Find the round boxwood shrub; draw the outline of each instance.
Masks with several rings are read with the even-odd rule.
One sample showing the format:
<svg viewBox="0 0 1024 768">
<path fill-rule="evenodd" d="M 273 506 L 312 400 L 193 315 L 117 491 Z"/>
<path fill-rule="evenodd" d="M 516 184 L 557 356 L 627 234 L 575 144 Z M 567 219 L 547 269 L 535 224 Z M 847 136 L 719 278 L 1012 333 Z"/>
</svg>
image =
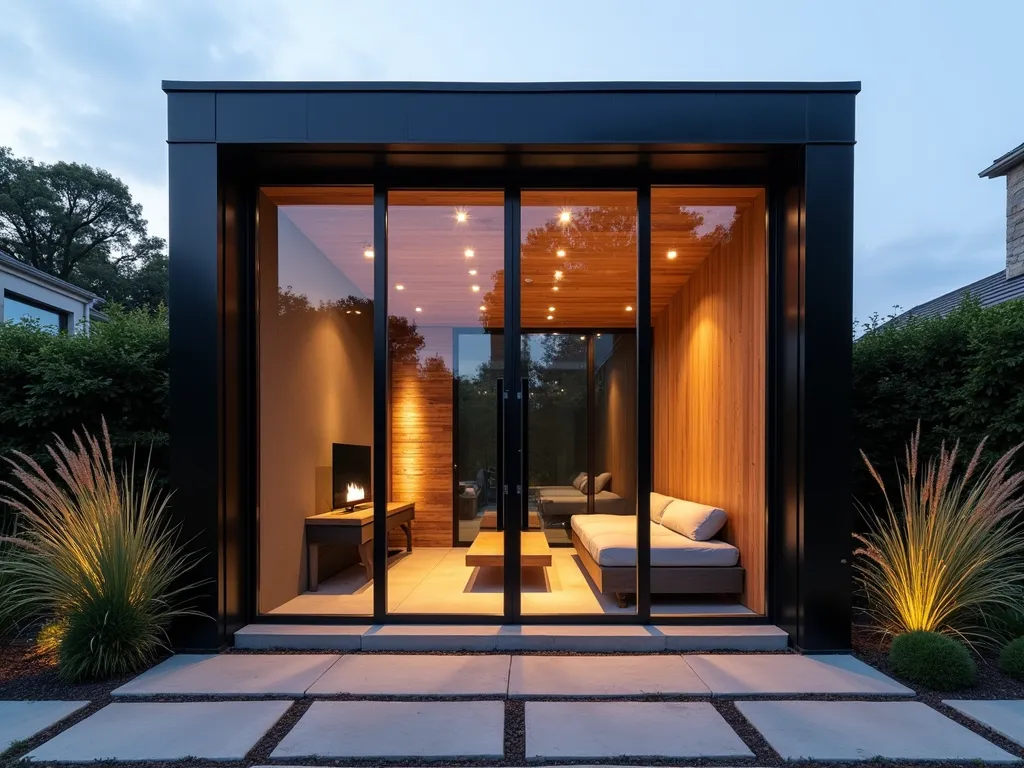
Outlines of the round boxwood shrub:
<svg viewBox="0 0 1024 768">
<path fill-rule="evenodd" d="M 1019 680 L 1024 680 L 1024 637 L 1019 637 L 1006 645 L 1001 652 L 999 660 L 1000 668 L 1007 674 Z"/>
<path fill-rule="evenodd" d="M 937 691 L 952 691 L 970 686 L 975 680 L 976 669 L 974 661 L 965 645 L 956 639 L 933 632 L 915 631 L 896 636 L 891 644 L 889 659 L 896 674 L 910 681 Z"/>
</svg>

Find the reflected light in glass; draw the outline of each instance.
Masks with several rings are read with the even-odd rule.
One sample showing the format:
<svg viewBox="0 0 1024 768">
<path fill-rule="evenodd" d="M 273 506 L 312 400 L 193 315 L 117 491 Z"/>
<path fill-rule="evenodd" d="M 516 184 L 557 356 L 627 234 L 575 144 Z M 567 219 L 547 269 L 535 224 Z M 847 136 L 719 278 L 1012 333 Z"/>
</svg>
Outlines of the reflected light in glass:
<svg viewBox="0 0 1024 768">
<path fill-rule="evenodd" d="M 374 257 L 374 252 L 372 249 L 368 248 L 364 251 L 363 256 L 368 259 L 373 259 Z"/>
<path fill-rule="evenodd" d="M 469 218 L 469 214 L 467 210 L 463 208 L 456 208 L 455 210 L 454 217 L 457 223 L 466 223 Z"/>
<path fill-rule="evenodd" d="M 572 213 L 571 209 L 567 208 L 562 208 L 559 213 L 559 222 L 564 225 L 570 223 L 572 219 Z"/>
<path fill-rule="evenodd" d="M 464 252 L 464 256 L 467 258 L 473 258 L 475 254 L 474 250 L 470 248 L 467 248 Z"/>
<path fill-rule="evenodd" d="M 480 286 L 478 285 L 472 285 L 470 289 L 474 292 L 479 292 L 480 290 Z"/>
</svg>

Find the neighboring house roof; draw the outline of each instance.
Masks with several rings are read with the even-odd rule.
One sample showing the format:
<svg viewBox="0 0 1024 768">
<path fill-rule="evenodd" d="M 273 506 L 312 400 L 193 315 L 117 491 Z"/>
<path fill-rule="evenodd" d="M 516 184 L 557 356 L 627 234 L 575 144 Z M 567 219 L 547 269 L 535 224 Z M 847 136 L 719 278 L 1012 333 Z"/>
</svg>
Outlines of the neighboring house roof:
<svg viewBox="0 0 1024 768">
<path fill-rule="evenodd" d="M 992 165 L 979 173 L 979 177 L 986 178 L 996 178 L 1005 175 L 1016 166 L 1024 162 L 1024 143 L 995 160 Z"/>
<path fill-rule="evenodd" d="M 0 250 L 0 271 L 5 271 L 22 276 L 30 280 L 43 283 L 58 292 L 78 298 L 84 301 L 104 301 L 101 297 L 87 290 L 42 271 L 15 258 Z"/>
<path fill-rule="evenodd" d="M 1014 299 L 1024 299 L 1024 274 L 1007 280 L 1005 268 L 994 274 L 919 305 L 888 321 L 894 324 L 912 317 L 923 318 L 943 316 L 954 310 L 968 294 L 979 302 L 983 308 L 993 306 Z"/>
</svg>

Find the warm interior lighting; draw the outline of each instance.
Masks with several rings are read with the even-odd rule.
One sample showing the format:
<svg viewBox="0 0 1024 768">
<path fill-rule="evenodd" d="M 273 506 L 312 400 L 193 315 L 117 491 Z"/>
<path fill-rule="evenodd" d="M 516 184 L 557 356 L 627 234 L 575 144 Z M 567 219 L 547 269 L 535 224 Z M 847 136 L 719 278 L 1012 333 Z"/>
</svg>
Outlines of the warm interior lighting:
<svg viewBox="0 0 1024 768">
<path fill-rule="evenodd" d="M 470 289 L 474 292 L 479 292 L 480 290 L 480 286 L 478 285 L 472 285 Z"/>
<path fill-rule="evenodd" d="M 555 279 L 558 280 L 562 279 L 563 275 L 563 271 L 561 270 L 555 270 L 554 275 Z"/>
<path fill-rule="evenodd" d="M 469 216 L 468 210 L 461 208 L 456 208 L 455 211 L 454 216 L 457 223 L 467 223 Z"/>
<path fill-rule="evenodd" d="M 555 311 L 555 307 L 550 305 L 548 310 L 549 312 L 553 312 Z"/>
<path fill-rule="evenodd" d="M 350 503 L 359 501 L 365 499 L 365 491 L 362 486 L 354 483 L 348 483 L 346 490 L 346 503 Z"/>
<path fill-rule="evenodd" d="M 355 314 L 360 315 L 361 315 L 361 311 L 359 310 L 355 310 Z"/>
<path fill-rule="evenodd" d="M 566 254 L 566 252 L 564 249 L 561 249 L 557 250 L 556 255 L 560 258 L 565 258 Z"/>
<path fill-rule="evenodd" d="M 478 271 L 476 269 L 472 269 L 468 271 L 470 275 L 473 276 L 477 275 Z"/>
<path fill-rule="evenodd" d="M 368 248 L 364 251 L 364 257 L 368 259 L 373 259 L 374 257 L 374 252 L 372 249 Z"/>
<path fill-rule="evenodd" d="M 464 256 L 467 258 L 473 258 L 475 254 L 474 250 L 469 248 L 467 248 L 464 252 Z"/>
<path fill-rule="evenodd" d="M 480 311 L 486 311 L 486 306 L 484 305 L 480 305 L 479 308 Z"/>
<path fill-rule="evenodd" d="M 572 212 L 570 208 L 564 208 L 560 210 L 559 217 L 559 222 L 564 225 L 570 223 L 572 219 Z"/>
<path fill-rule="evenodd" d="M 400 291 L 404 290 L 405 286 L 402 284 L 396 284 L 395 289 L 396 287 L 396 290 Z"/>
<path fill-rule="evenodd" d="M 418 312 L 422 312 L 422 308 L 420 307 L 415 307 L 415 312 L 420 313 Z"/>
<path fill-rule="evenodd" d="M 585 340 L 585 336 L 580 336 L 580 340 Z"/>
<path fill-rule="evenodd" d="M 667 252 L 667 258 L 671 260 L 676 259 L 677 257 L 677 253 L 675 250 L 671 250 Z"/>
<path fill-rule="evenodd" d="M 559 291 L 559 287 L 558 286 L 554 286 L 553 285 L 552 290 L 556 292 Z"/>
<path fill-rule="evenodd" d="M 552 315 L 548 315 L 547 318 L 547 320 L 553 320 L 554 318 L 554 316 Z"/>
<path fill-rule="evenodd" d="M 627 305 L 624 311 L 631 312 L 633 311 L 633 307 L 629 305 Z"/>
</svg>

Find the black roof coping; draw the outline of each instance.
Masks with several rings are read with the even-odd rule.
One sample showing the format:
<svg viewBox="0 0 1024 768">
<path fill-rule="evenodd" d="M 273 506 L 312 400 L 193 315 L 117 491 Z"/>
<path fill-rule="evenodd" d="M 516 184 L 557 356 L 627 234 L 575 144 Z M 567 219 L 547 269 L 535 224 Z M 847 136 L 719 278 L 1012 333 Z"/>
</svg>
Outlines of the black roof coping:
<svg viewBox="0 0 1024 768">
<path fill-rule="evenodd" d="M 1024 162 L 1024 143 L 1018 146 L 995 160 L 992 165 L 979 173 L 979 177 L 996 178 L 1006 175 L 1011 169 Z"/>
<path fill-rule="evenodd" d="M 214 92 L 237 91 L 260 92 L 347 91 L 374 92 L 562 92 L 797 92 L 825 93 L 830 92 L 859 93 L 861 89 L 860 81 L 838 82 L 569 82 L 482 82 L 350 81 L 339 82 L 321 81 L 283 81 L 187 81 L 166 80 L 161 83 L 164 92 Z"/>
</svg>

